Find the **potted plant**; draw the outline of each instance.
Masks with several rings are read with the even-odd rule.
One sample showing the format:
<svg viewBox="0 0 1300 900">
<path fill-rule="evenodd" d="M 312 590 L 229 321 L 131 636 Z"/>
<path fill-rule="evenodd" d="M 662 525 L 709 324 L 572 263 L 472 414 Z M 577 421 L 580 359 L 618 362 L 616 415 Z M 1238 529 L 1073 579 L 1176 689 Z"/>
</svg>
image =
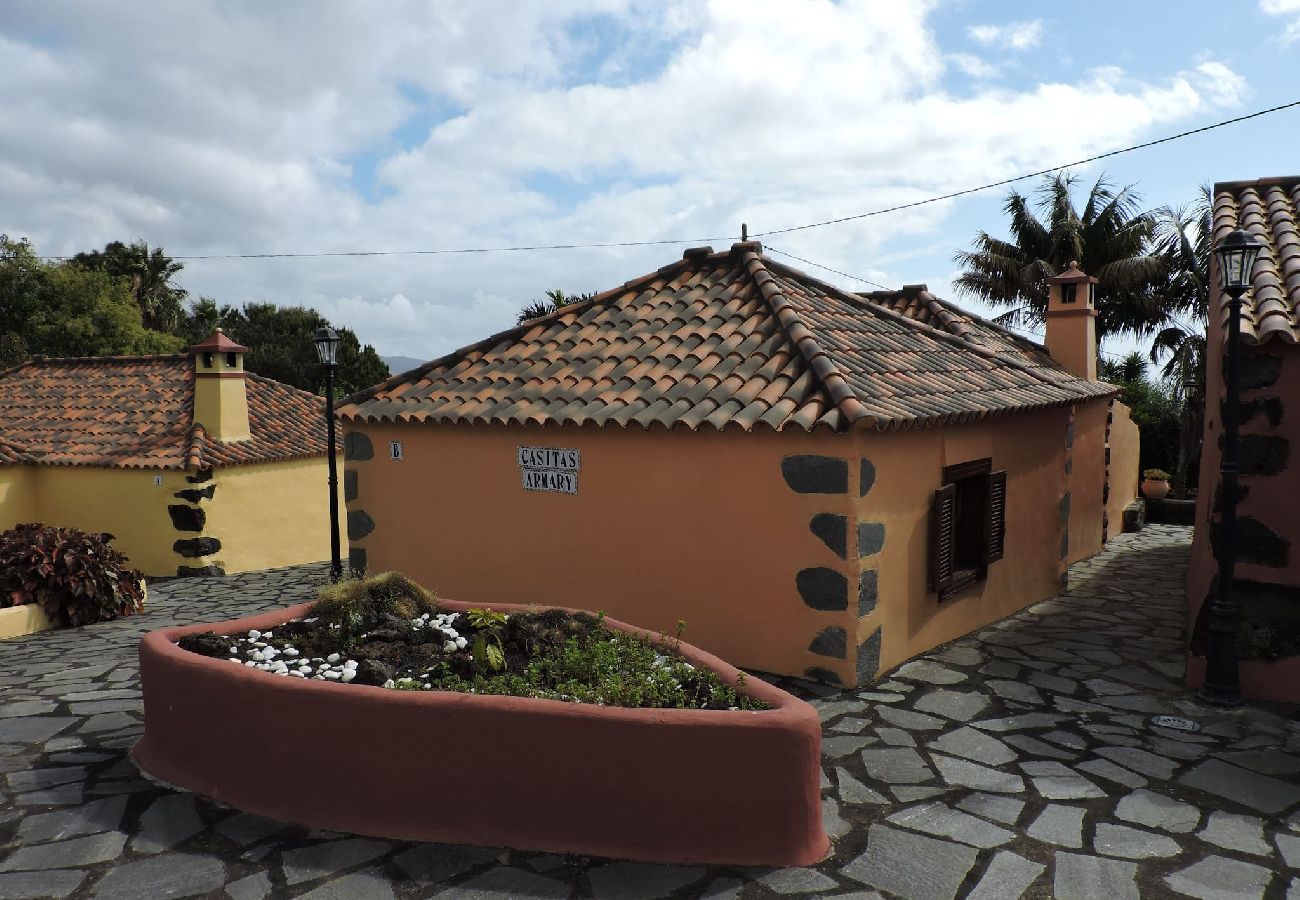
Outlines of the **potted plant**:
<svg viewBox="0 0 1300 900">
<path fill-rule="evenodd" d="M 1157 468 L 1153 468 L 1143 471 L 1144 480 L 1141 487 L 1143 495 L 1150 499 L 1164 499 L 1170 491 L 1169 478 L 1169 473 Z"/>
</svg>

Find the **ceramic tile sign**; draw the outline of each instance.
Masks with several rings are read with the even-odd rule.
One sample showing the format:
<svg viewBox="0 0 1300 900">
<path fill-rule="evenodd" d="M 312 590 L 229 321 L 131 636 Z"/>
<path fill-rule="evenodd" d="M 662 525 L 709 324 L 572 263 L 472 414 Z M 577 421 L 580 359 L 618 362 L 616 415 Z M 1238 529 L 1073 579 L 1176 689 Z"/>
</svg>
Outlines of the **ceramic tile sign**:
<svg viewBox="0 0 1300 900">
<path fill-rule="evenodd" d="M 517 450 L 517 459 L 521 474 L 523 487 L 527 490 L 576 494 L 578 473 L 580 466 L 580 453 L 577 449 L 532 447 L 520 446 Z"/>
</svg>

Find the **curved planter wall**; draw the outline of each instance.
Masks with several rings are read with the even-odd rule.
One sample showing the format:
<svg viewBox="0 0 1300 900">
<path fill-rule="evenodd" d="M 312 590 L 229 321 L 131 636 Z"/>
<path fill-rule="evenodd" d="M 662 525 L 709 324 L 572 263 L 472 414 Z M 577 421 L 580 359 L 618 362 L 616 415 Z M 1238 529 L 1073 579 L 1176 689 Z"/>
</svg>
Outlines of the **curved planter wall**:
<svg viewBox="0 0 1300 900">
<path fill-rule="evenodd" d="M 794 866 L 814 863 L 830 850 L 820 816 L 820 726 L 809 704 L 754 678 L 745 690 L 775 707 L 766 711 L 636 710 L 532 699 L 437 692 L 409 692 L 279 677 L 181 650 L 174 642 L 184 634 L 212 630 L 227 634 L 272 627 L 307 613 L 310 603 L 238 620 L 164 629 L 145 635 L 140 646 L 146 733 L 131 753 L 141 769 L 154 777 L 237 808 L 303 826 L 399 839 L 497 846 L 667 862 Z M 712 669 L 733 685 L 739 670 L 685 643 L 681 653 L 695 665 Z M 648 632 L 607 619 L 608 627 L 644 634 Z M 446 610 L 464 611 L 472 604 L 439 601 Z M 507 613 L 524 607 L 499 605 Z"/>
</svg>

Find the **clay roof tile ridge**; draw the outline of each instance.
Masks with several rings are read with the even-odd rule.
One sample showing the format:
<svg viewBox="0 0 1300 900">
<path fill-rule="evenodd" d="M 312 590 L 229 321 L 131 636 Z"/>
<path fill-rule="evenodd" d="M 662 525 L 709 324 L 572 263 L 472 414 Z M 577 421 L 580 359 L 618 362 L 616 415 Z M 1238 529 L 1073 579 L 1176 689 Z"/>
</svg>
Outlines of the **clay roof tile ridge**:
<svg viewBox="0 0 1300 900">
<path fill-rule="evenodd" d="M 814 368 L 814 360 L 820 357 L 824 360 L 816 365 L 822 386 L 833 403 L 841 410 L 847 423 L 851 424 L 868 416 L 868 412 L 834 361 L 821 347 L 810 330 L 801 322 L 793 304 L 783 293 L 778 282 L 766 268 L 769 261 L 753 250 L 744 250 L 741 260 L 784 329 L 789 340 L 798 350 L 810 368 Z"/>
</svg>

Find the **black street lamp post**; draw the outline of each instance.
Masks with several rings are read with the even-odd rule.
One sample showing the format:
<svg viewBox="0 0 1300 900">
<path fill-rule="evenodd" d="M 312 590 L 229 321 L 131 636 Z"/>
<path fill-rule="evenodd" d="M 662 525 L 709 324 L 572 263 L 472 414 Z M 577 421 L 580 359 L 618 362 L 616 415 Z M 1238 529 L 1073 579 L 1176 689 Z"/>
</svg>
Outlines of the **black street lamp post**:
<svg viewBox="0 0 1300 900">
<path fill-rule="evenodd" d="M 334 405 L 334 378 L 337 365 L 337 351 L 340 339 L 336 331 L 328 327 L 321 327 L 315 332 L 314 341 L 320 359 L 325 371 L 326 416 L 327 420 L 328 470 L 331 558 L 330 578 L 336 582 L 342 578 L 342 568 L 338 514 L 337 470 L 335 449 L 336 439 Z"/>
<path fill-rule="evenodd" d="M 1218 546 L 1219 573 L 1216 595 L 1212 603 L 1206 654 L 1206 675 L 1198 696 L 1203 702 L 1218 706 L 1235 706 L 1241 703 L 1236 641 L 1239 624 L 1239 606 L 1235 597 L 1236 528 L 1239 464 L 1238 451 L 1240 324 L 1243 296 L 1250 289 L 1252 270 L 1263 244 L 1239 227 L 1225 237 L 1215 249 L 1223 292 L 1230 298 L 1224 369 L 1225 398 L 1222 410 L 1224 441 L 1220 467 L 1221 491 L 1221 517 Z M 1212 395 L 1207 389 L 1207 404 Z"/>
</svg>

